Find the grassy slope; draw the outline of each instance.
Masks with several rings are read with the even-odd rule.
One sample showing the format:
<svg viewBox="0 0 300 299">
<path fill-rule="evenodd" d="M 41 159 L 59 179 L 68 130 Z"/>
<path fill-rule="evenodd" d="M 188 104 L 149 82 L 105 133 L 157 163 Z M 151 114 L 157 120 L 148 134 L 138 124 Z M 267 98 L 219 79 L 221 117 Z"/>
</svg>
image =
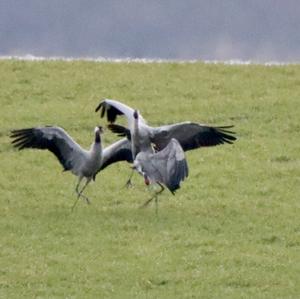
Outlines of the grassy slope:
<svg viewBox="0 0 300 299">
<path fill-rule="evenodd" d="M 300 67 L 231 66 L 196 64 L 122 64 L 79 62 L 36 62 L 0 61 L 0 161 L 1 165 L 0 180 L 1 195 L 0 202 L 0 298 L 253 298 L 300 298 L 300 224 L 299 220 L 300 168 L 300 108 Z M 161 197 L 158 218 L 152 206 L 142 210 L 137 207 L 150 196 L 137 174 L 134 179 L 135 187 L 129 190 L 121 189 L 129 174 L 128 165 L 120 162 L 99 175 L 95 184 L 89 186 L 87 193 L 92 200 L 91 207 L 80 201 L 74 213 L 70 212 L 74 197 L 75 178 L 70 173 L 62 173 L 59 163 L 48 152 L 34 151 L 15 152 L 9 144 L 8 133 L 10 129 L 49 124 L 61 125 L 80 143 L 88 148 L 93 137 L 93 126 L 104 123 L 93 111 L 102 97 L 117 98 L 138 109 L 149 122 L 154 125 L 190 120 L 219 125 L 235 124 L 239 140 L 234 146 L 224 146 L 187 152 L 191 175 L 174 197 L 166 191 Z M 117 138 L 108 132 L 104 137 L 107 145 Z"/>
</svg>

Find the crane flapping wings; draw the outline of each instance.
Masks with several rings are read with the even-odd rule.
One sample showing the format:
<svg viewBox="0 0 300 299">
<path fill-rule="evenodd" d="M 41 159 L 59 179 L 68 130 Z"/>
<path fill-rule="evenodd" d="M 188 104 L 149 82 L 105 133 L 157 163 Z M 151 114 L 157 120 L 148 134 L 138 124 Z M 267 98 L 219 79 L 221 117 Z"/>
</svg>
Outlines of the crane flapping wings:
<svg viewBox="0 0 300 299">
<path fill-rule="evenodd" d="M 24 129 L 12 130 L 10 137 L 13 138 L 12 144 L 20 150 L 27 148 L 46 149 L 52 152 L 56 156 L 66 172 L 74 168 L 80 163 L 81 159 L 85 152 L 66 132 L 66 131 L 59 127 L 47 126 L 46 127 L 28 128 Z"/>
<path fill-rule="evenodd" d="M 158 127 L 154 129 L 154 132 L 152 132 L 151 141 L 160 149 L 164 148 L 172 138 L 177 139 L 184 151 L 195 149 L 201 147 L 214 146 L 226 143 L 232 144 L 237 138 L 233 136 L 234 132 L 230 131 L 233 126 L 225 126 L 215 127 L 202 124 L 195 123 L 189 122 L 180 123 Z"/>
<path fill-rule="evenodd" d="M 115 122 L 118 115 L 125 115 L 128 121 L 129 122 L 133 121 L 133 117 L 134 109 L 118 101 L 110 99 L 105 99 L 100 102 L 100 104 L 96 107 L 95 112 L 98 112 L 100 109 L 100 117 L 103 118 L 106 113 L 107 120 L 110 124 Z M 139 120 L 144 123 L 145 123 L 145 121 L 141 115 L 139 115 Z"/>
</svg>

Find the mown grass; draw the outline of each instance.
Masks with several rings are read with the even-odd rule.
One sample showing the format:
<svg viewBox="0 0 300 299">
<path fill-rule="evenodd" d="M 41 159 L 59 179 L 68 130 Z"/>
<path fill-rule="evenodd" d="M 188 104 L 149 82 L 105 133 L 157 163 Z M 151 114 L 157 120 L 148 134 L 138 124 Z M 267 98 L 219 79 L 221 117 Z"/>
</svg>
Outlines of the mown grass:
<svg viewBox="0 0 300 299">
<path fill-rule="evenodd" d="M 165 63 L 161 64 L 70 62 L 29 62 L 6 60 L 0 62 L 0 160 L 1 164 L 0 181 L 1 192 L 0 207 L 0 298 L 234 298 L 300 298 L 300 201 L 300 123 L 300 66 L 237 66 Z M 218 125 L 234 124 L 239 140 L 232 146 L 227 145 L 187 152 L 191 175 L 174 197 L 166 191 L 160 198 L 158 217 L 153 206 L 146 209 L 138 208 L 150 195 L 139 176 L 134 177 L 134 189 L 122 188 L 130 172 L 127 163 L 115 164 L 102 172 L 86 191 L 93 204 L 89 206 L 81 201 L 73 213 L 75 177 L 68 173 L 62 173 L 56 158 L 47 152 L 30 150 L 18 152 L 12 148 L 8 135 L 11 129 L 51 124 L 62 126 L 81 144 L 88 148 L 93 138 L 93 127 L 98 124 L 106 124 L 93 112 L 100 99 L 105 97 L 118 99 L 138 109 L 153 126 L 188 120 Z M 103 140 L 108 145 L 117 138 L 107 131 Z"/>
</svg>

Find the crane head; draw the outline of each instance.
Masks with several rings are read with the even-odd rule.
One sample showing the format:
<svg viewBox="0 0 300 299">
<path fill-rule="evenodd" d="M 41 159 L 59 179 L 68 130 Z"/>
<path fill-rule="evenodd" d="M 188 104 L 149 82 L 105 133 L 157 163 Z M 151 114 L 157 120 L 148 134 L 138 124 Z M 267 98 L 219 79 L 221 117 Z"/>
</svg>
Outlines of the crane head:
<svg viewBox="0 0 300 299">
<path fill-rule="evenodd" d="M 94 133 L 99 133 L 97 132 L 102 133 L 104 132 L 104 130 L 102 126 L 101 126 L 96 126 L 94 131 L 96 132 Z"/>
<path fill-rule="evenodd" d="M 138 111 L 136 109 L 133 114 L 134 118 L 134 119 L 138 119 Z"/>
</svg>

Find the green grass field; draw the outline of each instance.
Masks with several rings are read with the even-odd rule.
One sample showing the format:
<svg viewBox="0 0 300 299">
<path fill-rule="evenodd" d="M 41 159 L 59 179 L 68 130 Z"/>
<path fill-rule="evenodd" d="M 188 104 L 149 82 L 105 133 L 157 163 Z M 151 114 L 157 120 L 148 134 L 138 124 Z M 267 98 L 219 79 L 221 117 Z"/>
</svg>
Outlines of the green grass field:
<svg viewBox="0 0 300 299">
<path fill-rule="evenodd" d="M 0 160 L 1 164 L 0 181 L 1 194 L 0 201 L 0 298 L 268 298 L 300 298 L 300 66 L 234 66 L 197 63 L 193 64 L 165 63 L 161 64 L 73 62 L 53 61 L 30 62 L 2 60 L 0 64 Z M 71 209 L 75 199 L 74 189 L 77 179 L 70 173 L 64 173 L 56 158 L 47 151 L 29 150 L 18 152 L 12 148 L 8 135 L 11 129 L 45 125 L 59 125 L 66 129 L 77 142 L 88 148 L 93 140 L 93 127 L 106 122 L 93 111 L 101 99 L 106 97 L 118 99 L 139 110 L 152 126 L 188 120 L 216 125 L 234 125 L 239 140 L 233 145 L 225 145 L 186 152 L 191 174 L 174 196 L 166 190 L 160 198 L 158 216 L 153 205 L 145 209 L 138 208 L 151 194 L 138 175 L 133 176 L 134 189 L 123 188 L 130 172 L 129 164 L 119 163 L 105 169 L 87 189 L 86 193 L 93 203 L 89 206 L 81 200 L 72 214 Z M 104 136 L 104 144 L 108 145 L 118 138 L 107 130 Z"/>
</svg>

